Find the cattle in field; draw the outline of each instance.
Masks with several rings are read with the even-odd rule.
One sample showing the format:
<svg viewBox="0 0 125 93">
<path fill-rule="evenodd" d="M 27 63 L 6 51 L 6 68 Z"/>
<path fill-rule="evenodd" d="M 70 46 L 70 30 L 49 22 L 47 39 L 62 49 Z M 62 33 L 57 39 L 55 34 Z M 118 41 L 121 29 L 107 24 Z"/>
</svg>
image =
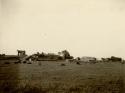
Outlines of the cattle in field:
<svg viewBox="0 0 125 93">
<path fill-rule="evenodd" d="M 76 62 L 77 65 L 80 65 L 80 62 Z"/>
<path fill-rule="evenodd" d="M 125 64 L 125 60 L 123 60 L 122 59 L 121 64 Z"/>
<path fill-rule="evenodd" d="M 20 59 L 22 63 L 32 63 L 37 61 L 37 57 L 34 55 L 29 55 L 31 56 L 26 56 Z"/>
<path fill-rule="evenodd" d="M 76 61 L 73 59 L 67 59 L 66 62 L 73 63 Z"/>
<path fill-rule="evenodd" d="M 20 64 L 21 62 L 21 60 L 14 62 L 16 64 Z"/>
<path fill-rule="evenodd" d="M 10 62 L 6 61 L 8 62 L 3 63 L 6 64 L 10 64 Z"/>
<path fill-rule="evenodd" d="M 102 62 L 109 62 L 111 60 L 108 58 L 101 58 L 102 60 Z"/>
<path fill-rule="evenodd" d="M 28 62 L 26 61 L 25 59 L 23 62 L 24 64 Z"/>
</svg>

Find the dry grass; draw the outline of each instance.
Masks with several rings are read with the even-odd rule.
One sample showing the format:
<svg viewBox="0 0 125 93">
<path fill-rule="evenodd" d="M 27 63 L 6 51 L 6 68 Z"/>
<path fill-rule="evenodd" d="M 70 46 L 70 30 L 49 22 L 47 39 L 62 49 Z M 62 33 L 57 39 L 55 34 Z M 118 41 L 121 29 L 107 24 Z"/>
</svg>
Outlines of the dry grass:
<svg viewBox="0 0 125 93">
<path fill-rule="evenodd" d="M 64 62 L 49 62 L 45 61 L 40 63 L 42 64 L 40 66 L 39 63 L 27 64 L 4 64 L 0 65 L 0 93 L 125 93 L 124 90 L 124 65 L 119 63 L 97 63 L 95 64 L 83 63 L 80 65 L 73 63 L 72 64 Z M 65 64 L 65 66 L 61 66 L 61 64 Z"/>
</svg>

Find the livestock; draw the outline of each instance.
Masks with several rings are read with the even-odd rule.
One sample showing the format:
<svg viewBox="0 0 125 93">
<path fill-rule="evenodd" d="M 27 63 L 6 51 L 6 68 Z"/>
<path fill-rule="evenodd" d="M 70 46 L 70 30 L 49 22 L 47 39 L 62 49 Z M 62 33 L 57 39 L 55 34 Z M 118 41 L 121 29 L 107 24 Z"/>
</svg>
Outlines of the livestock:
<svg viewBox="0 0 125 93">
<path fill-rule="evenodd" d="M 21 60 L 17 61 L 13 63 L 17 64 L 21 63 Z"/>
<path fill-rule="evenodd" d="M 77 60 L 71 59 L 67 59 L 66 61 L 70 63 L 73 63 Z"/>
<path fill-rule="evenodd" d="M 80 65 L 80 62 L 76 62 L 77 65 Z"/>
</svg>

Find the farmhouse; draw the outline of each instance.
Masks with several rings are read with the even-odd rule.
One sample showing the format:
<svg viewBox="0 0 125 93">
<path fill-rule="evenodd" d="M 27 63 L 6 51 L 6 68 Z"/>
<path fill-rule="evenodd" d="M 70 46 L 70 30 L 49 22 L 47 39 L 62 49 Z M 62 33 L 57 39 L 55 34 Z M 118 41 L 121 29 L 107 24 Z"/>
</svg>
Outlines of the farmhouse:
<svg viewBox="0 0 125 93">
<path fill-rule="evenodd" d="M 26 56 L 26 51 L 24 50 L 17 50 L 19 58 L 20 57 L 22 57 Z"/>
</svg>

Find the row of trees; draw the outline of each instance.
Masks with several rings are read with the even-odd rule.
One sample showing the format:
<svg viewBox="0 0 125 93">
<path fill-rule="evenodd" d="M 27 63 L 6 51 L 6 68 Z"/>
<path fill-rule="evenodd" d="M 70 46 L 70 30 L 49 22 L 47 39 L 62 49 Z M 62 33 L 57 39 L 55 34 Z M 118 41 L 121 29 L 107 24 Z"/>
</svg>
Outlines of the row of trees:
<svg viewBox="0 0 125 93">
<path fill-rule="evenodd" d="M 112 56 L 109 58 L 102 58 L 102 61 L 112 61 L 113 62 L 122 61 L 123 59 L 119 57 Z"/>
<path fill-rule="evenodd" d="M 72 57 L 69 52 L 66 50 L 62 50 L 64 51 L 58 52 L 58 54 L 51 53 L 47 53 L 41 52 L 43 53 L 36 52 L 38 53 L 34 55 L 37 55 L 38 57 L 47 58 L 53 59 L 58 57 L 60 59 L 73 59 L 73 55 Z"/>
<path fill-rule="evenodd" d="M 62 50 L 64 51 L 58 52 L 58 55 L 62 55 L 64 58 L 65 59 L 73 59 L 73 55 L 72 57 L 69 52 L 66 50 Z"/>
<path fill-rule="evenodd" d="M 41 53 L 37 52 L 37 54 L 36 54 L 38 57 L 52 59 L 57 59 L 55 58 L 60 59 L 73 59 L 74 57 L 70 55 L 69 51 L 65 50 L 64 50 L 60 52 L 57 53 L 59 54 L 49 53 L 48 54 L 43 52 Z M 113 56 L 109 57 L 111 58 L 101 58 L 101 61 L 105 62 L 106 60 L 106 62 L 111 61 L 113 62 L 118 61 L 122 61 L 122 58 L 117 57 Z M 77 60 L 81 60 L 81 58 L 79 57 L 77 57 Z"/>
<path fill-rule="evenodd" d="M 6 55 L 4 54 L 0 54 L 0 57 L 4 57 Z"/>
</svg>

